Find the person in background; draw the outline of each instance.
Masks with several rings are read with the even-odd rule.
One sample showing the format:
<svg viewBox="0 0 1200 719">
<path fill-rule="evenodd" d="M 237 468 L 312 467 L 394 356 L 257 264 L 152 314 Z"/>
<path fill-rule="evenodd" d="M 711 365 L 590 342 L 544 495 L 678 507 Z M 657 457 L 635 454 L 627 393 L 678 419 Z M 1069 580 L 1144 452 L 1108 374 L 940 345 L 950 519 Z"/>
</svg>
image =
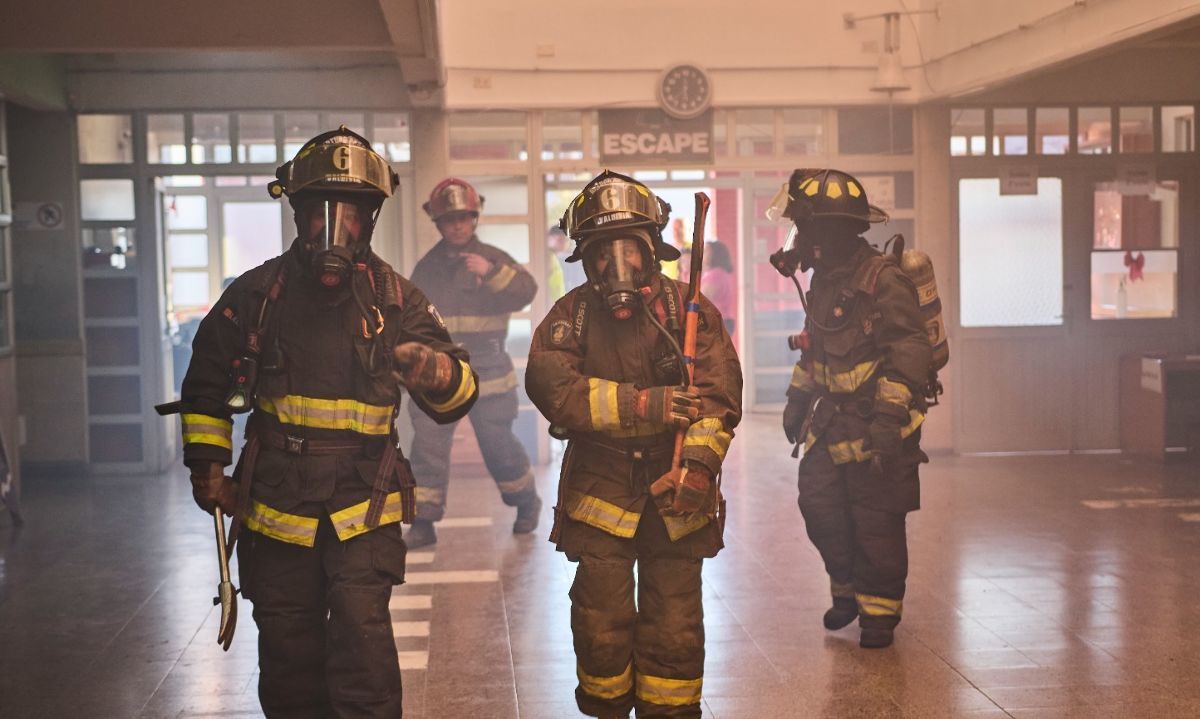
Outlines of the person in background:
<svg viewBox="0 0 1200 719">
<path fill-rule="evenodd" d="M 732 336 L 736 325 L 736 281 L 730 252 L 727 245 L 718 240 L 714 240 L 707 243 L 704 255 L 705 263 L 701 284 L 704 293 L 721 313 L 727 332 Z"/>
<path fill-rule="evenodd" d="M 549 228 L 546 235 L 547 245 L 551 252 L 548 288 L 552 300 L 557 300 L 573 288 L 586 284 L 587 280 L 581 263 L 568 263 L 567 259 L 572 253 L 568 237 L 560 227 L 554 225 Z M 554 284 L 557 278 L 558 285 Z"/>
</svg>

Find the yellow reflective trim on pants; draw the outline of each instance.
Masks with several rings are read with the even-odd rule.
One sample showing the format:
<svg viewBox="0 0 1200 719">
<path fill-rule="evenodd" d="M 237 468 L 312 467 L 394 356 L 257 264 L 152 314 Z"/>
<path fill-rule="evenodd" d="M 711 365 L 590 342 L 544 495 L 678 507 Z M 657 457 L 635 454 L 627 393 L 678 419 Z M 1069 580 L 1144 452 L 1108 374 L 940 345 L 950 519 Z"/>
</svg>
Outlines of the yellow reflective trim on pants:
<svg viewBox="0 0 1200 719">
<path fill-rule="evenodd" d="M 350 399 L 329 399 L 313 398 L 296 395 L 287 395 L 282 397 L 257 397 L 257 403 L 260 409 L 277 417 L 282 424 L 322 429 L 347 430 L 370 435 L 387 435 L 390 431 L 393 405 L 373 405 Z"/>
<path fill-rule="evenodd" d="M 455 315 L 442 317 L 446 327 L 451 334 L 458 333 L 466 334 L 504 331 L 508 328 L 509 314 L 504 314 L 480 316 Z"/>
<path fill-rule="evenodd" d="M 480 381 L 477 383 L 479 390 L 479 397 L 482 398 L 494 395 L 504 394 L 514 389 L 518 386 L 518 382 L 515 370 L 501 377 Z"/>
<path fill-rule="evenodd" d="M 700 419 L 692 424 L 687 430 L 683 443 L 684 448 L 691 446 L 700 446 L 707 447 L 713 451 L 722 462 L 724 460 L 732 439 L 732 435 L 724 429 L 723 421 L 718 418 L 709 417 Z"/>
<path fill-rule="evenodd" d="M 589 377 L 589 406 L 592 429 L 596 431 L 610 431 L 622 429 L 619 416 L 617 397 L 618 383 L 612 381 Z"/>
<path fill-rule="evenodd" d="M 876 400 L 881 401 L 900 406 L 907 410 L 912 399 L 912 395 L 908 387 L 901 383 L 891 381 L 886 378 L 881 377 L 877 383 L 876 390 Z"/>
<path fill-rule="evenodd" d="M 499 480 L 496 484 L 502 494 L 516 494 L 526 491 L 534 486 L 534 476 L 531 470 L 514 480 L 501 482 Z"/>
<path fill-rule="evenodd" d="M 621 698 L 630 692 L 633 688 L 633 666 L 631 661 L 622 674 L 610 677 L 600 677 L 587 674 L 583 669 L 581 665 L 577 663 L 577 675 L 580 687 L 585 694 L 599 699 L 610 700 Z"/>
<path fill-rule="evenodd" d="M 828 388 L 833 393 L 853 393 L 873 376 L 879 364 L 879 359 L 867 362 L 861 363 L 848 371 L 839 373 L 831 372 L 828 366 L 822 363 L 814 362 L 812 371 L 815 382 Z"/>
<path fill-rule="evenodd" d="M 232 422 L 218 417 L 200 414 L 185 413 L 181 415 L 182 427 L 183 444 L 208 444 L 217 446 L 227 449 L 232 449 Z"/>
<path fill-rule="evenodd" d="M 874 456 L 874 452 L 864 449 L 865 440 L 861 438 L 834 443 L 828 443 L 827 448 L 834 465 L 868 461 Z M 902 439 L 910 436 L 922 425 L 926 414 L 914 409 L 909 412 L 911 422 L 900 430 L 900 435 Z M 805 441 L 805 451 L 809 451 L 816 441 L 816 437 L 810 432 Z"/>
<path fill-rule="evenodd" d="M 511 265 L 501 265 L 494 276 L 485 282 L 484 285 L 493 292 L 499 292 L 505 289 L 517 275 L 517 271 Z"/>
<path fill-rule="evenodd" d="M 638 672 L 636 693 L 638 698 L 646 702 L 662 706 L 686 706 L 700 703 L 702 691 L 703 678 L 685 680 L 656 677 Z"/>
<path fill-rule="evenodd" d="M 573 520 L 581 522 L 621 538 L 630 538 L 634 536 L 641 517 L 640 513 L 626 510 L 603 500 L 577 492 L 569 492 L 567 499 L 567 516 Z"/>
<path fill-rule="evenodd" d="M 810 391 L 815 388 L 817 383 L 811 374 L 797 363 L 794 368 L 792 378 L 790 382 L 790 387 L 802 391 Z"/>
<path fill-rule="evenodd" d="M 701 512 L 695 512 L 685 516 L 663 516 L 664 523 L 671 541 L 676 541 L 700 529 L 709 523 L 709 517 Z"/>
<path fill-rule="evenodd" d="M 463 405 L 475 394 L 476 388 L 475 378 L 469 365 L 465 362 L 458 360 L 461 370 L 460 384 L 454 394 L 445 403 L 434 403 L 427 396 L 424 398 L 429 407 L 436 412 L 443 413 L 452 411 Z"/>
<path fill-rule="evenodd" d="M 855 597 L 860 613 L 869 616 L 900 616 L 902 609 L 902 600 L 893 599 L 860 593 L 856 593 Z"/>
<path fill-rule="evenodd" d="M 444 489 L 417 486 L 415 489 L 415 498 L 417 503 L 441 505 L 445 503 L 446 493 Z"/>
<path fill-rule="evenodd" d="M 372 530 L 365 525 L 365 521 L 369 505 L 369 499 L 338 511 L 329 516 L 340 541 L 345 541 Z M 387 495 L 379 523 L 380 526 L 403 521 L 403 507 L 400 492 L 392 492 Z"/>
<path fill-rule="evenodd" d="M 314 546 L 319 519 L 285 513 L 274 509 L 254 499 L 250 512 L 245 519 L 246 528 L 280 541 L 308 547 Z"/>
</svg>

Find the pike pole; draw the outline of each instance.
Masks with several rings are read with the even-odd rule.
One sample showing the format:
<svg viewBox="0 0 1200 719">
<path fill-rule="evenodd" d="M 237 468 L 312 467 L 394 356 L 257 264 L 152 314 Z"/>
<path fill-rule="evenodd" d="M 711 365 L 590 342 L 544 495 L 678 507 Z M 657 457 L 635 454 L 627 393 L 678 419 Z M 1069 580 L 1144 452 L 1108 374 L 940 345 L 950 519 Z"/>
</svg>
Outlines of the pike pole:
<svg viewBox="0 0 1200 719">
<path fill-rule="evenodd" d="M 700 304 L 700 288 L 703 265 L 705 226 L 707 216 L 711 201 L 705 193 L 698 191 L 695 195 L 695 215 L 690 258 L 688 296 L 685 302 L 685 316 L 683 354 L 683 359 L 687 375 L 687 386 L 694 384 L 696 344 Z M 676 434 L 672 465 L 672 470 L 678 470 L 676 474 L 676 492 L 682 487 L 687 470 L 681 466 L 681 457 L 683 445 L 687 429 L 679 429 Z"/>
</svg>

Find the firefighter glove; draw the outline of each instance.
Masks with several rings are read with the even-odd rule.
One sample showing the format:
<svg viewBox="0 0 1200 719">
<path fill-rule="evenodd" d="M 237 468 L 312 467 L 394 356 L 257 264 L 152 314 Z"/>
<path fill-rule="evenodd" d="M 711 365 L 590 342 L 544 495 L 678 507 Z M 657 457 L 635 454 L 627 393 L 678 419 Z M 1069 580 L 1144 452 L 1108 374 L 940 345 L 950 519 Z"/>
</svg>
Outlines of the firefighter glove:
<svg viewBox="0 0 1200 719">
<path fill-rule="evenodd" d="M 791 445 L 806 439 L 800 435 L 808 413 L 811 395 L 807 393 L 800 393 L 789 396 L 783 412 L 782 423 L 786 438 Z"/>
<path fill-rule="evenodd" d="M 422 343 L 409 341 L 399 345 L 394 349 L 395 369 L 392 376 L 412 392 L 444 392 L 450 387 L 454 372 L 454 362 L 448 354 L 434 350 Z"/>
<path fill-rule="evenodd" d="M 877 473 L 881 473 L 895 465 L 901 451 L 902 442 L 901 431 L 903 424 L 897 417 L 887 414 L 877 413 L 868 428 L 869 446 L 873 453 L 872 460 L 872 470 Z"/>
<path fill-rule="evenodd" d="M 686 471 L 678 469 L 672 470 L 657 479 L 650 487 L 650 492 L 662 516 L 679 516 L 691 514 L 703 510 L 708 506 L 713 484 L 713 476 L 708 468 L 699 463 L 688 463 Z"/>
<path fill-rule="evenodd" d="M 225 476 L 223 466 L 216 462 L 203 462 L 193 467 L 190 477 L 194 502 L 206 512 L 211 513 L 218 505 L 226 515 L 233 516 L 237 503 L 237 484 L 229 477 Z"/>
<path fill-rule="evenodd" d="M 686 429 L 698 418 L 700 407 L 700 400 L 695 387 L 681 387 L 659 386 L 639 390 L 636 399 L 636 417 L 656 425 L 675 427 L 679 429 Z"/>
</svg>

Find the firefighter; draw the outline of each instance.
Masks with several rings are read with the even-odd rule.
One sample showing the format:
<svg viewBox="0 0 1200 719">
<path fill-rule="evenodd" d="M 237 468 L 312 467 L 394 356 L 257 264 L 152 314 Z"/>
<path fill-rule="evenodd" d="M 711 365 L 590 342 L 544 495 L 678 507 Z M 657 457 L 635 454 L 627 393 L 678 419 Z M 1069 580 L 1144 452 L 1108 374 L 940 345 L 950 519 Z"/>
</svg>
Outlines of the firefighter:
<svg viewBox="0 0 1200 719">
<path fill-rule="evenodd" d="M 371 236 L 380 208 L 397 184 L 396 174 L 364 139 L 343 127 L 310 139 L 268 187 L 273 197 L 288 196 L 299 235 L 288 251 L 236 279 L 200 324 L 181 394 L 184 452 L 197 504 L 210 513 L 217 506 L 233 516 L 243 594 L 252 602 L 259 633 L 259 697 L 266 717 L 401 717 L 401 680 L 388 605 L 393 586 L 403 582 L 406 552 L 399 523 L 413 518 L 412 479 L 405 460 L 397 455 L 394 422 L 403 387 L 423 413 L 438 422 L 454 422 L 469 410 L 477 395 L 477 381 L 465 351 L 453 344 L 434 307 L 411 282 L 400 276 L 370 250 Z M 231 462 L 232 413 L 250 411 L 246 444 L 231 479 L 223 469 Z"/>
<path fill-rule="evenodd" d="M 801 354 L 788 389 L 783 425 L 787 440 L 805 447 L 798 478 L 798 501 L 809 538 L 820 552 L 830 578 L 832 606 L 822 618 L 826 629 L 837 630 L 858 619 L 862 648 L 889 647 L 900 618 L 907 573 L 906 514 L 919 508 L 918 464 L 929 460 L 918 445 L 925 410 L 924 391 L 931 368 L 931 347 L 915 288 L 892 254 L 876 252 L 861 235 L 875 222 L 887 221 L 886 213 L 870 204 L 862 184 L 844 172 L 825 170 L 795 170 L 767 213 L 795 225 L 786 247 L 771 258 L 783 275 L 813 269 L 810 292 L 803 298 L 807 312 Z"/>
<path fill-rule="evenodd" d="M 442 238 L 417 264 L 412 275 L 413 282 L 426 291 L 439 308 L 454 340 L 470 352 L 473 366 L 480 376 L 479 400 L 468 415 L 486 465 L 506 505 L 516 507 L 517 513 L 512 529 L 514 534 L 531 533 L 537 526 L 541 508 L 528 455 L 511 428 L 518 412 L 517 378 L 506 345 L 510 314 L 530 304 L 538 288 L 531 274 L 504 251 L 480 241 L 475 232 L 484 200 L 468 182 L 449 177 L 434 188 L 423 208 L 437 226 Z M 412 448 L 412 462 L 419 484 L 417 491 L 417 517 L 406 537 L 410 548 L 436 543 L 434 523 L 443 517 L 447 496 L 454 425 L 440 425 L 410 406 L 415 432 Z"/>
<path fill-rule="evenodd" d="M 561 298 L 535 331 L 526 374 L 527 394 L 550 422 L 552 435 L 570 438 L 563 460 L 552 540 L 578 567 L 570 593 L 578 682 L 575 696 L 581 712 L 593 717 L 624 717 L 635 706 L 639 717 L 699 717 L 704 658 L 704 633 L 701 602 L 701 564 L 722 549 L 723 502 L 716 481 L 741 413 L 741 370 L 733 347 L 716 307 L 701 297 L 693 386 L 684 386 L 678 343 L 686 286 L 662 276 L 659 262 L 680 257 L 660 236 L 670 209 L 641 183 L 607 170 L 589 183 L 571 204 L 561 223 L 577 246 L 568 261 L 583 261 L 587 282 Z M 671 473 L 675 434 L 685 429 L 682 457 L 686 471 L 681 485 Z"/>
</svg>

